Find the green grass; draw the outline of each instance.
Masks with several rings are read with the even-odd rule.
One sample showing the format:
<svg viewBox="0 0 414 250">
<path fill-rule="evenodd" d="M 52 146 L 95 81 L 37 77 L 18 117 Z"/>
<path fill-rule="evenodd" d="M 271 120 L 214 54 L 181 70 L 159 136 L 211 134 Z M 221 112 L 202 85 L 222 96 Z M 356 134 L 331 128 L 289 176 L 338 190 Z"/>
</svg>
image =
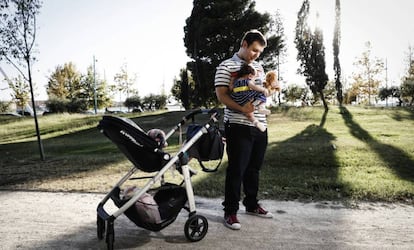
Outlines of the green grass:
<svg viewBox="0 0 414 250">
<path fill-rule="evenodd" d="M 261 175 L 260 198 L 274 199 L 327 200 L 360 200 L 414 203 L 414 111 L 407 108 L 369 108 L 348 106 L 341 109 L 332 106 L 326 114 L 322 108 L 275 108 L 269 118 L 269 144 Z M 34 129 L 34 122 L 32 118 L 0 118 L 0 164 L 2 171 L 0 175 L 0 187 L 10 189 L 55 190 L 66 191 L 106 192 L 131 168 L 131 164 L 121 152 L 104 136 L 95 128 L 101 116 L 73 115 L 53 115 L 38 118 L 46 159 L 41 162 Z M 226 155 L 218 172 L 212 173 L 201 172 L 192 178 L 195 194 L 209 197 L 223 197 L 225 172 L 227 161 Z M 170 112 L 168 113 L 145 113 L 135 117 L 129 116 L 144 129 L 159 128 L 167 131 L 179 122 L 186 112 Z M 166 151 L 173 153 L 178 151 L 178 135 L 174 134 Z M 180 175 L 167 173 L 167 180 L 180 180 Z M 197 162 L 191 160 L 191 166 L 200 171 Z"/>
</svg>

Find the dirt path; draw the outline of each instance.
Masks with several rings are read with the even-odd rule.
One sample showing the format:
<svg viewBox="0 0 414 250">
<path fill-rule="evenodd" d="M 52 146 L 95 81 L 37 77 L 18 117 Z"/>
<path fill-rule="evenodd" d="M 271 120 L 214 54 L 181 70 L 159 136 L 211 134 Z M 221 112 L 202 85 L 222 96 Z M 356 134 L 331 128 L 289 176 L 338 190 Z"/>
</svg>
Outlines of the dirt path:
<svg viewBox="0 0 414 250">
<path fill-rule="evenodd" d="M 233 231 L 222 226 L 221 199 L 208 199 L 197 197 L 197 213 L 207 217 L 209 224 L 208 234 L 200 242 L 188 243 L 184 235 L 184 225 L 188 214 L 184 209 L 175 222 L 160 232 L 156 233 L 147 231 L 137 227 L 124 216 L 119 217 L 115 222 L 115 249 L 270 249 L 414 249 L 414 207 L 401 204 L 367 203 L 358 204 L 358 208 L 351 209 L 338 204 L 328 202 L 316 203 L 306 203 L 263 200 L 264 205 L 275 215 L 275 219 L 263 219 L 246 215 L 243 210 L 238 214 L 243 228 L 239 231 Z M 1 249 L 105 249 L 105 242 L 96 239 L 96 206 L 103 197 L 102 194 L 26 192 L 0 191 L 1 200 L 0 205 L 0 235 Z"/>
</svg>

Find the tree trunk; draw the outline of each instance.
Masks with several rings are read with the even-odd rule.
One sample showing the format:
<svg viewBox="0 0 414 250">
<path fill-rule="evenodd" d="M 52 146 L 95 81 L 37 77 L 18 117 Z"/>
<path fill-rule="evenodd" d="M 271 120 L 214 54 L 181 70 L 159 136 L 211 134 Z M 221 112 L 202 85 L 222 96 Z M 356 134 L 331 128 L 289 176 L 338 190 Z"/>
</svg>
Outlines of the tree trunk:
<svg viewBox="0 0 414 250">
<path fill-rule="evenodd" d="M 319 93 L 321 97 L 321 99 L 323 103 L 323 105 L 325 109 L 326 112 L 327 110 L 328 112 L 329 108 L 324 96 L 323 91 L 319 91 Z"/>
<path fill-rule="evenodd" d="M 30 59 L 29 57 L 26 61 L 26 62 L 28 66 L 28 77 L 30 88 L 32 104 L 34 118 L 35 122 L 35 126 L 38 144 L 41 160 L 45 161 L 43 146 L 40 135 L 37 117 L 35 102 L 33 90 L 32 79 L 31 74 L 31 70 Z"/>
</svg>

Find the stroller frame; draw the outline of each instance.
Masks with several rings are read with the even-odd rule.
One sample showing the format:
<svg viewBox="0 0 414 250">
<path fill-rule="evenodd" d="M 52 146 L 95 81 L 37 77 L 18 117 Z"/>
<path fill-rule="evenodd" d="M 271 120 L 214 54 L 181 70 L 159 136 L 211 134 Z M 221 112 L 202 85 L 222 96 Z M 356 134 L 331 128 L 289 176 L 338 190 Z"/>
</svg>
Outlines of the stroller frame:
<svg viewBox="0 0 414 250">
<path fill-rule="evenodd" d="M 211 122 L 217 123 L 218 112 L 215 110 L 204 110 L 198 109 L 185 116 L 177 125 L 166 134 L 166 140 L 185 124 L 190 119 L 194 120 L 194 116 L 201 113 L 211 115 L 210 118 L 193 137 L 184 143 L 178 152 L 172 157 L 165 152 L 163 157 L 167 162 L 144 186 L 139 188 L 139 191 L 135 192 L 133 196 L 117 210 L 111 214 L 107 212 L 104 207 L 108 200 L 113 199 L 115 204 L 114 196 L 119 195 L 120 188 L 125 182 L 129 180 L 133 174 L 140 170 L 137 166 L 133 166 L 113 187 L 107 195 L 102 199 L 97 208 L 97 233 L 98 239 L 103 239 L 105 232 L 106 234 L 107 249 L 113 249 L 115 238 L 114 222 L 120 215 L 126 212 L 129 208 L 133 207 L 138 200 L 158 182 L 164 183 L 163 177 L 165 173 L 172 168 L 180 169 L 183 176 L 183 182 L 187 199 L 188 207 L 183 206 L 189 213 L 184 229 L 185 235 L 188 240 L 192 242 L 199 241 L 204 238 L 208 230 L 208 222 L 205 217 L 196 213 L 196 208 L 193 188 L 191 181 L 191 176 L 197 172 L 188 165 L 186 160 L 182 161 L 185 154 L 203 135 L 207 133 Z M 159 231 L 175 221 L 176 216 L 164 222 L 157 227 L 145 229 L 153 231 Z"/>
</svg>

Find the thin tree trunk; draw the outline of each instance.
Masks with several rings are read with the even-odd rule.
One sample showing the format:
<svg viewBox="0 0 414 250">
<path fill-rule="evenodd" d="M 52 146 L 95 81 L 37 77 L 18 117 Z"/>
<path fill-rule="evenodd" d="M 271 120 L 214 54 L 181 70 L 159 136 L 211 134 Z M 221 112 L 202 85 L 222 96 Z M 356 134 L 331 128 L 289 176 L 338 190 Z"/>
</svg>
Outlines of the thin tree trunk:
<svg viewBox="0 0 414 250">
<path fill-rule="evenodd" d="M 37 117 L 35 102 L 33 90 L 32 79 L 31 74 L 31 70 L 30 59 L 28 59 L 26 60 L 28 67 L 28 77 L 30 88 L 32 104 L 34 118 L 35 122 L 35 126 L 38 144 L 41 160 L 45 160 L 43 145 L 41 140 L 38 122 Z"/>
<path fill-rule="evenodd" d="M 321 98 L 321 99 L 323 103 L 323 105 L 325 109 L 326 112 L 327 110 L 328 112 L 329 108 L 324 96 L 323 91 L 319 91 Z"/>
</svg>

